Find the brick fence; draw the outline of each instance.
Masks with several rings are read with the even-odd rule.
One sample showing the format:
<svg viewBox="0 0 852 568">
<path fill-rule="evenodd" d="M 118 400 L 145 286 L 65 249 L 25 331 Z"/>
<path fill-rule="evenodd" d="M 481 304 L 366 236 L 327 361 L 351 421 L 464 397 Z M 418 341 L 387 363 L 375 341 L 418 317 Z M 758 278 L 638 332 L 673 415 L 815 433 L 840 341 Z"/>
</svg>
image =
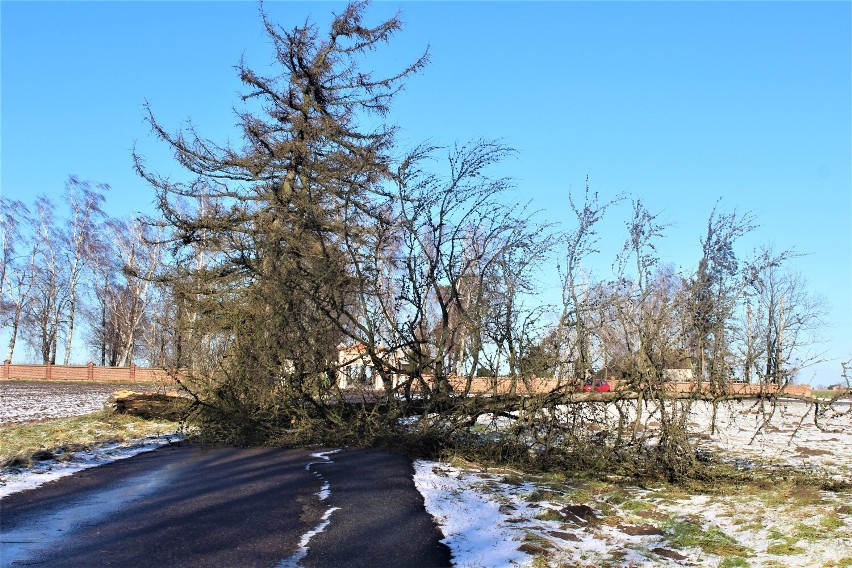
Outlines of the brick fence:
<svg viewBox="0 0 852 568">
<path fill-rule="evenodd" d="M 474 394 L 507 394 L 511 392 L 514 384 L 514 392 L 522 395 L 547 393 L 565 385 L 565 381 L 549 378 L 514 379 L 510 377 L 475 377 L 471 379 L 470 392 Z M 466 389 L 467 377 L 449 376 L 448 381 L 455 392 L 461 392 Z"/>
<path fill-rule="evenodd" d="M 779 393 L 795 396 L 802 396 L 807 397 L 812 395 L 812 387 L 809 385 L 788 385 L 780 387 L 775 384 L 759 384 L 729 383 L 724 390 L 727 394 L 736 395 L 771 395 Z M 667 388 L 673 392 L 682 393 L 710 392 L 710 385 L 706 383 L 699 385 L 693 382 L 677 382 L 667 384 Z"/>
<path fill-rule="evenodd" d="M 11 364 L 8 360 L 3 363 L 2 379 L 21 379 L 59 381 L 75 381 L 129 383 L 174 383 L 173 379 L 167 370 L 160 368 L 148 368 L 131 365 L 127 367 L 107 367 L 97 366 L 90 362 L 86 365 L 45 365 Z M 507 377 L 497 377 L 493 378 L 475 377 L 472 381 L 470 392 L 474 394 L 506 394 L 511 392 L 514 379 Z M 522 395 L 546 393 L 566 384 L 565 382 L 550 378 L 533 378 L 525 381 L 519 380 L 515 383 L 515 392 Z M 730 383 L 726 390 L 728 394 L 739 395 L 776 394 L 780 388 L 776 385 L 769 385 Z M 709 385 L 683 381 L 666 383 L 666 389 L 670 392 L 682 394 L 687 393 L 709 393 Z M 789 385 L 782 388 L 782 393 L 797 396 L 810 396 L 812 390 L 809 385 Z M 453 376 L 448 379 L 455 392 L 464 391 L 466 378 Z M 619 390 L 621 386 L 618 381 L 609 381 L 613 390 Z"/>
<path fill-rule="evenodd" d="M 515 393 L 524 395 L 548 393 L 561 386 L 566 386 L 565 381 L 549 378 L 533 378 L 525 381 L 504 377 L 487 378 L 477 377 L 472 379 L 470 392 L 474 394 L 506 394 L 510 392 L 515 382 Z M 736 395 L 769 395 L 778 393 L 780 386 L 772 384 L 768 385 L 736 383 L 729 383 L 725 389 L 725 394 Z M 672 381 L 665 384 L 667 392 L 681 394 L 691 393 L 710 393 L 710 386 L 707 382 L 700 385 L 691 381 Z M 812 388 L 808 385 L 788 385 L 780 388 L 782 393 L 794 396 L 811 396 Z M 464 390 L 466 385 L 466 379 L 462 377 L 450 377 L 448 380 L 456 393 Z M 623 388 L 619 381 L 609 381 L 612 390 L 617 391 Z"/>
<path fill-rule="evenodd" d="M 174 383 L 173 379 L 165 369 L 139 367 L 132 365 L 125 367 L 114 367 L 96 366 L 91 362 L 86 365 L 49 365 L 12 364 L 8 359 L 3 363 L 2 380 L 19 379 L 61 381 L 78 381 L 116 383 Z"/>
</svg>

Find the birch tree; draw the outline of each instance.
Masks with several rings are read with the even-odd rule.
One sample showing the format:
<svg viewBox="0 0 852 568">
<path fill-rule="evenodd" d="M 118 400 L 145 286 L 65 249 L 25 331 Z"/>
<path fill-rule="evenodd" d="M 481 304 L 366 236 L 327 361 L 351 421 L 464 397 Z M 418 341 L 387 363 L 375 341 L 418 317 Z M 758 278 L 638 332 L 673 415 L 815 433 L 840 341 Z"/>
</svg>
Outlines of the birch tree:
<svg viewBox="0 0 852 568">
<path fill-rule="evenodd" d="M 35 274 L 26 316 L 25 327 L 29 341 L 40 356 L 43 363 L 55 364 L 59 339 L 66 323 L 64 319 L 68 304 L 68 276 L 67 267 L 62 256 L 63 245 L 62 236 L 57 228 L 56 207 L 53 201 L 44 196 L 39 196 L 35 202 L 36 215 L 34 229 L 34 238 L 40 242 L 34 264 Z"/>
<path fill-rule="evenodd" d="M 112 312 L 111 316 L 116 325 L 120 347 L 118 365 L 125 366 L 132 364 L 146 317 L 150 317 L 149 304 L 152 296 L 154 276 L 162 269 L 162 248 L 159 237 L 150 226 L 140 219 L 135 218 L 127 220 L 111 220 L 107 225 L 114 238 L 115 265 L 119 275 L 117 293 L 108 309 Z"/>
<path fill-rule="evenodd" d="M 2 241 L 2 249 L 3 263 L 0 275 L 0 305 L 0 313 L 2 313 L 2 326 L 9 328 L 9 341 L 6 353 L 6 360 L 12 360 L 24 315 L 27 309 L 36 275 L 36 260 L 40 252 L 39 240 L 31 237 L 34 223 L 25 204 L 21 201 L 0 198 Z"/>
<path fill-rule="evenodd" d="M 103 193 L 109 189 L 106 184 L 99 184 L 93 187 L 91 183 L 71 177 L 66 184 L 66 202 L 68 209 L 68 217 L 66 221 L 66 232 L 63 238 L 66 248 L 64 256 L 68 275 L 68 297 L 67 320 L 65 333 L 64 366 L 69 363 L 75 327 L 75 320 L 78 307 L 78 291 L 83 272 L 93 259 L 94 233 L 104 215 L 102 208 L 105 199 Z"/>
</svg>

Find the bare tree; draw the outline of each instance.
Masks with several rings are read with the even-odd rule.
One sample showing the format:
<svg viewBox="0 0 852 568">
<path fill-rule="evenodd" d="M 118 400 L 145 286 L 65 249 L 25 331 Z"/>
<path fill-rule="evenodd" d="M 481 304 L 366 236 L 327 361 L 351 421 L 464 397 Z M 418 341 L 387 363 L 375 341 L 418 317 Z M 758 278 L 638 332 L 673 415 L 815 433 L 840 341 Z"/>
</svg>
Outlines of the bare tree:
<svg viewBox="0 0 852 568">
<path fill-rule="evenodd" d="M 23 240 L 21 229 L 22 221 L 26 221 L 29 212 L 25 204 L 21 201 L 0 197 L 0 236 L 2 240 L 0 244 L 0 254 L 2 254 L 2 266 L 0 266 L 0 293 L 5 294 L 7 277 L 13 272 L 13 264 L 17 258 L 18 246 Z"/>
<path fill-rule="evenodd" d="M 4 271 L 2 277 L 5 295 L 10 298 L 9 318 L 12 331 L 9 349 L 9 358 L 13 353 L 19 329 L 23 329 L 24 334 L 44 362 L 55 363 L 60 348 L 60 339 L 64 339 L 63 363 L 67 365 L 71 354 L 81 288 L 84 282 L 84 272 L 92 257 L 95 228 L 99 219 L 103 217 L 101 207 L 106 186 L 94 187 L 71 176 L 66 185 L 67 218 L 58 217 L 56 204 L 47 197 L 41 196 L 35 199 L 35 218 L 30 220 L 27 208 L 17 201 L 4 211 Z M 17 257 L 15 243 L 30 242 L 26 256 Z M 12 268 L 13 275 L 6 271 L 6 267 Z M 26 228 L 26 234 L 19 229 Z"/>
<path fill-rule="evenodd" d="M 78 298 L 78 287 L 84 270 L 93 256 L 93 246 L 94 232 L 104 214 L 101 208 L 104 201 L 103 193 L 109 189 L 106 184 L 99 184 L 94 187 L 88 182 L 71 177 L 66 184 L 66 200 L 69 211 L 67 222 L 67 233 L 62 237 L 66 247 L 64 256 L 68 274 L 68 300 L 67 325 L 65 333 L 65 347 L 63 364 L 67 365 L 71 354 Z"/>
<path fill-rule="evenodd" d="M 621 195 L 601 204 L 597 192 L 591 194 L 587 179 L 582 203 L 576 203 L 573 196 L 569 193 L 569 205 L 576 222 L 576 227 L 570 230 L 565 237 L 566 250 L 565 263 L 565 272 L 562 276 L 563 309 L 560 325 L 573 331 L 572 345 L 569 349 L 571 362 L 571 372 L 576 383 L 580 383 L 586 379 L 592 369 L 590 352 L 592 340 L 588 327 L 590 315 L 588 276 L 583 272 L 582 263 L 591 255 L 597 253 L 598 231 L 597 227 L 608 209 L 625 198 Z"/>
<path fill-rule="evenodd" d="M 162 250 L 157 236 L 150 233 L 150 226 L 138 218 L 126 222 L 116 221 L 111 224 L 115 233 L 118 256 L 126 282 L 125 286 L 126 296 L 123 309 L 115 315 L 121 318 L 123 332 L 122 365 L 132 364 L 134 352 L 139 336 L 143 319 L 147 313 L 147 305 L 149 300 L 153 276 L 160 271 Z"/>
<path fill-rule="evenodd" d="M 667 225 L 658 221 L 658 215 L 650 213 L 643 202 L 637 199 L 633 201 L 632 218 L 626 223 L 628 235 L 621 252 L 617 259 L 617 279 L 620 291 L 627 302 L 622 301 L 617 304 L 623 322 L 630 322 L 635 331 L 636 347 L 628 349 L 635 354 L 636 374 L 631 378 L 639 385 L 648 386 L 662 379 L 661 361 L 657 357 L 660 336 L 655 331 L 654 312 L 649 302 L 652 298 L 654 287 L 650 286 L 652 275 L 658 268 L 657 243 L 662 236 Z M 631 262 L 635 270 L 631 279 L 629 268 Z"/>
<path fill-rule="evenodd" d="M 509 320 L 512 334 L 522 292 L 531 290 L 530 270 L 553 242 L 541 225 L 534 223 L 523 208 L 514 208 L 501 199 L 510 182 L 504 178 L 491 179 L 486 169 L 512 152 L 500 143 L 478 141 L 450 150 L 446 174 L 433 172 L 422 167 L 431 150 L 413 155 L 398 175 L 399 193 L 383 207 L 385 222 L 373 227 L 370 240 L 345 241 L 358 289 L 357 300 L 350 308 L 340 302 L 327 310 L 342 313 L 341 330 L 354 343 L 363 345 L 376 368 L 407 377 L 402 383 L 443 397 L 450 392 L 450 378 L 467 375 L 467 390 L 481 360 L 488 320 L 501 329 L 501 349 L 515 340 L 504 335 Z M 387 360 L 394 353 L 396 364 Z M 499 315 L 488 310 L 502 309 Z"/>
<path fill-rule="evenodd" d="M 824 318 L 827 311 L 823 300 L 808 291 L 806 280 L 799 274 L 786 267 L 788 261 L 798 255 L 789 251 L 778 253 L 765 247 L 750 264 L 747 273 L 748 292 L 746 309 L 747 325 L 743 344 L 745 353 L 744 372 L 749 375 L 753 374 L 762 383 L 784 385 L 792 382 L 797 371 L 819 361 L 820 353 L 812 350 L 820 342 L 819 331 L 824 328 Z"/>
<path fill-rule="evenodd" d="M 2 246 L 3 264 L 0 279 L 1 286 L 0 291 L 0 305 L 3 326 L 9 328 L 10 334 L 6 360 L 12 360 L 23 317 L 27 309 L 36 275 L 36 259 L 39 254 L 39 241 L 24 235 L 22 228 L 31 229 L 33 222 L 26 205 L 19 201 L 0 198 L 0 209 L 2 209 Z"/>
<path fill-rule="evenodd" d="M 400 196 L 407 246 L 406 269 L 401 275 L 408 305 L 404 310 L 410 315 L 407 340 L 417 367 L 434 371 L 438 387 L 451 374 L 465 373 L 467 377 L 465 392 L 469 390 L 471 380 L 478 370 L 485 351 L 484 338 L 489 337 L 492 357 L 504 355 L 509 373 L 518 378 L 522 336 L 516 327 L 526 309 L 521 302 L 522 295 L 533 291 L 532 273 L 552 247 L 553 239 L 545 226 L 535 222 L 525 208 L 514 206 L 505 200 L 504 193 L 510 187 L 509 180 L 488 178 L 487 168 L 508 155 L 509 149 L 497 143 L 478 141 L 455 149 L 450 153 L 446 177 L 439 174 L 422 172 L 403 179 Z M 492 365 L 496 371 L 502 365 L 495 360 Z"/>
<path fill-rule="evenodd" d="M 727 214 L 718 212 L 718 203 L 708 219 L 706 236 L 701 239 L 702 255 L 695 274 L 690 281 L 691 343 L 695 375 L 700 382 L 708 380 L 716 387 L 722 386 L 729 381 L 732 371 L 730 330 L 737 307 L 742 299 L 744 282 L 734 248 L 736 241 L 756 227 L 752 214 L 739 215 L 736 211 Z"/>
<path fill-rule="evenodd" d="M 48 197 L 40 196 L 36 200 L 35 238 L 40 242 L 34 266 L 36 270 L 32 290 L 32 296 L 28 306 L 24 330 L 30 342 L 44 363 L 55 364 L 59 338 L 64 330 L 66 312 L 69 300 L 68 291 L 69 285 L 67 267 L 61 254 L 63 249 L 62 236 L 58 230 L 55 215 L 55 205 Z"/>
<path fill-rule="evenodd" d="M 142 323 L 141 338 L 142 349 L 147 360 L 147 365 L 151 367 L 166 368 L 176 367 L 175 351 L 177 343 L 177 311 L 174 299 L 166 286 L 155 284 L 149 294 L 146 309 L 147 314 Z"/>
<path fill-rule="evenodd" d="M 149 225 L 136 218 L 125 220 L 110 219 L 102 227 L 101 231 L 109 236 L 101 243 L 97 265 L 97 275 L 95 289 L 99 307 L 89 316 L 94 328 L 100 328 L 93 338 L 99 347 L 102 364 L 126 366 L 133 362 L 142 333 L 149 319 L 154 318 L 150 304 L 152 295 L 154 275 L 162 270 L 162 247 L 158 242 L 159 238 Z"/>
</svg>

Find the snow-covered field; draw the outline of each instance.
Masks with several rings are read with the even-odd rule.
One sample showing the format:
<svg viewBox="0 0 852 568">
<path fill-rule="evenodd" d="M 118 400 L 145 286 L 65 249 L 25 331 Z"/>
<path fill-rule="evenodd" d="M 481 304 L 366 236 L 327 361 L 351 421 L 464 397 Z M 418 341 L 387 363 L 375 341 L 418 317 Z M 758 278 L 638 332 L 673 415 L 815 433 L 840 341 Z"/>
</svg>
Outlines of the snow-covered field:
<svg viewBox="0 0 852 568">
<path fill-rule="evenodd" d="M 852 566 L 852 516 L 850 512 L 850 494 L 820 493 L 813 504 L 797 505 L 795 495 L 786 495 L 783 491 L 737 495 L 681 495 L 667 491 L 545 481 L 509 482 L 510 476 L 461 469 L 436 462 L 417 461 L 415 480 L 429 510 L 445 533 L 445 543 L 452 549 L 454 565 L 467 568 L 515 566 L 613 566 L 636 567 L 671 566 Z"/>
<path fill-rule="evenodd" d="M 15 423 L 54 418 L 83 415 L 100 410 L 114 392 L 121 390 L 132 390 L 137 392 L 156 391 L 156 386 L 68 382 L 26 381 L 0 381 L 0 424 Z"/>
<path fill-rule="evenodd" d="M 815 416 L 816 408 L 799 401 L 779 401 L 774 408 L 762 408 L 753 401 L 719 405 L 717 413 L 717 432 L 710 435 L 711 405 L 705 404 L 696 406 L 691 426 L 701 432 L 704 441 L 699 445 L 745 464 L 753 461 L 770 466 L 819 471 L 841 480 L 852 482 L 852 406 L 846 402 L 836 404 L 832 407 L 821 406 L 819 415 Z"/>
<path fill-rule="evenodd" d="M 672 488 L 643 489 L 602 482 L 586 482 L 465 469 L 438 462 L 416 461 L 415 481 L 424 498 L 427 509 L 441 526 L 457 567 L 513 566 L 614 566 L 637 567 L 694 565 L 705 566 L 762 566 L 769 567 L 852 566 L 852 493 L 820 491 L 791 484 L 764 485 L 756 482 L 733 494 L 691 494 Z M 852 415 L 846 406 L 838 407 L 841 412 L 821 416 L 819 428 L 804 403 L 790 402 L 777 407 L 770 420 L 752 403 L 738 403 L 719 409 L 716 434 L 709 434 L 710 405 L 697 405 L 692 426 L 704 430 L 701 444 L 748 467 L 756 462 L 774 467 L 803 469 L 852 482 Z"/>
</svg>

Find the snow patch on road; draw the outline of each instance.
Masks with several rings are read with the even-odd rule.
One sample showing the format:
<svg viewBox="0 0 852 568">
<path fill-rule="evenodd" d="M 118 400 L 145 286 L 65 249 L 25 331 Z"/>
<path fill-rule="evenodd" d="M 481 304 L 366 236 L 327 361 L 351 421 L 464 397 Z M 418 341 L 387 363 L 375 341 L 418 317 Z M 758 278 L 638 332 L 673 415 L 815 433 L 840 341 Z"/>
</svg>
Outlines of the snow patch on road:
<svg viewBox="0 0 852 568">
<path fill-rule="evenodd" d="M 330 523 L 330 517 L 332 513 L 339 509 L 338 507 L 332 507 L 325 512 L 320 523 L 315 528 L 308 532 L 300 538 L 299 550 L 290 557 L 278 564 L 277 568 L 297 568 L 301 559 L 307 554 L 309 541 L 317 534 L 322 533 Z"/>
<path fill-rule="evenodd" d="M 320 500 L 327 500 L 331 493 L 330 490 L 330 485 L 328 481 L 324 481 L 320 491 L 316 493 Z"/>
<path fill-rule="evenodd" d="M 301 537 L 298 550 L 294 554 L 280 562 L 276 568 L 298 568 L 300 560 L 307 555 L 309 542 L 314 536 L 323 532 L 330 523 L 330 517 L 340 507 L 329 507 L 322 516 L 320 523 Z M 312 467 L 316 465 L 323 465 L 334 463 L 329 456 L 340 451 L 340 449 L 311 453 L 311 457 L 323 459 L 323 461 L 307 463 L 304 470 L 311 471 L 323 482 L 320 491 L 315 493 L 321 501 L 325 501 L 330 497 L 331 493 L 330 483 L 324 479 L 322 474 Z"/>
</svg>

